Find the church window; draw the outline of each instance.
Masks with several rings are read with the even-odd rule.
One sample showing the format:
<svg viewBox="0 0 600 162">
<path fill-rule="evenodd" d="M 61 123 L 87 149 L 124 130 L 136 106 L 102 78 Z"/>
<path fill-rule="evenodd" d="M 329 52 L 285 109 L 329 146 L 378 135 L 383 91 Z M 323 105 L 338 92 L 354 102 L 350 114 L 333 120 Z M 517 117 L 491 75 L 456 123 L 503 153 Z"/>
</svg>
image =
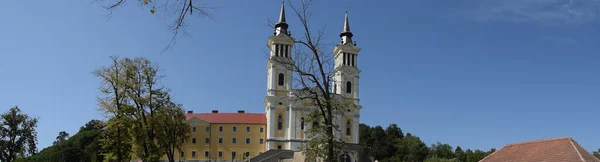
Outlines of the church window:
<svg viewBox="0 0 600 162">
<path fill-rule="evenodd" d="M 283 124 L 283 119 L 281 114 L 279 114 L 278 117 L 277 129 L 280 130 L 282 130 Z"/>
<path fill-rule="evenodd" d="M 346 135 L 349 136 L 351 135 L 351 124 L 349 120 L 348 120 L 346 124 Z"/>
<path fill-rule="evenodd" d="M 282 57 L 283 57 L 284 52 L 283 51 L 283 45 L 279 45 L 279 56 Z"/>
<path fill-rule="evenodd" d="M 278 85 L 283 86 L 284 84 L 284 74 L 283 73 L 279 73 L 278 78 Z"/>
<path fill-rule="evenodd" d="M 343 55 L 343 65 L 347 65 L 346 62 L 347 58 L 346 57 L 346 53 L 342 53 Z"/>
<path fill-rule="evenodd" d="M 352 91 L 352 85 L 350 81 L 349 81 L 347 82 L 346 83 L 346 93 L 351 93 Z"/>
<path fill-rule="evenodd" d="M 232 143 L 235 144 L 237 143 L 237 138 L 232 138 Z"/>
<path fill-rule="evenodd" d="M 246 132 L 250 132 L 251 130 L 251 129 L 248 125 L 246 128 Z"/>
<path fill-rule="evenodd" d="M 264 128 L 262 126 L 260 129 L 261 134 L 263 131 L 264 133 Z"/>
<path fill-rule="evenodd" d="M 260 138 L 262 139 L 259 139 L 259 144 L 263 144 L 264 143 L 264 139 Z"/>
<path fill-rule="evenodd" d="M 210 138 L 205 138 L 205 143 L 208 143 L 206 144 L 210 143 Z"/>
<path fill-rule="evenodd" d="M 304 130 L 305 120 L 303 116 L 301 119 L 301 130 Z"/>
<path fill-rule="evenodd" d="M 289 57 L 288 46 L 289 45 L 284 45 L 284 54 L 287 59 Z"/>
<path fill-rule="evenodd" d="M 356 55 L 352 54 L 352 58 L 351 56 L 352 60 L 351 59 L 352 66 L 355 66 L 355 59 Z"/>
<path fill-rule="evenodd" d="M 218 157 L 222 158 L 223 156 L 223 152 L 221 151 L 218 152 Z"/>
</svg>

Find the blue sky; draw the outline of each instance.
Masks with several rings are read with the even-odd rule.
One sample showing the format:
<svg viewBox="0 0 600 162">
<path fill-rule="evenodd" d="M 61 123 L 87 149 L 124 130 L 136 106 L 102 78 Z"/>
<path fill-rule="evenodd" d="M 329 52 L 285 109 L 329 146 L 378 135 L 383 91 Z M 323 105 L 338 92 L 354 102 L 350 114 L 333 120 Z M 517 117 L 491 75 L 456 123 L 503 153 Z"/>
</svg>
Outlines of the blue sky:
<svg viewBox="0 0 600 162">
<path fill-rule="evenodd" d="M 371 125 L 398 124 L 404 131 L 417 135 L 429 144 L 438 141 L 465 148 L 482 149 L 499 148 L 506 144 L 529 140 L 571 136 L 589 151 L 600 148 L 600 68 L 600 37 L 599 0 L 570 1 L 566 0 L 469 0 L 451 1 L 413 0 L 401 1 L 334 0 L 315 2 L 312 27 L 325 29 L 327 42 L 337 43 L 342 26 L 345 6 L 349 6 L 350 21 L 355 38 L 362 50 L 358 57 L 361 74 L 361 122 Z M 181 37 L 173 49 L 160 54 L 169 41 L 171 34 L 167 29 L 168 21 L 159 14 L 153 15 L 133 1 L 114 11 L 111 18 L 104 16 L 109 13 L 97 4 L 86 1 L 63 1 L 6 1 L 0 7 L 0 107 L 1 113 L 18 104 L 26 113 L 39 118 L 38 132 L 40 149 L 49 146 L 60 130 L 75 134 L 79 127 L 91 119 L 103 119 L 96 102 L 100 81 L 90 73 L 96 69 L 110 64 L 109 56 L 133 57 L 142 56 L 157 62 L 166 76 L 162 84 L 172 89 L 175 101 L 196 112 L 208 112 L 213 109 L 232 112 L 241 109 L 251 112 L 264 112 L 263 101 L 266 90 L 266 41 L 273 31 L 267 25 L 269 20 L 277 19 L 280 1 L 254 0 L 206 1 L 209 5 L 216 8 L 213 20 L 195 19 L 190 23 L 189 36 Z M 288 12 L 291 34 L 301 35 L 299 22 Z"/>
</svg>

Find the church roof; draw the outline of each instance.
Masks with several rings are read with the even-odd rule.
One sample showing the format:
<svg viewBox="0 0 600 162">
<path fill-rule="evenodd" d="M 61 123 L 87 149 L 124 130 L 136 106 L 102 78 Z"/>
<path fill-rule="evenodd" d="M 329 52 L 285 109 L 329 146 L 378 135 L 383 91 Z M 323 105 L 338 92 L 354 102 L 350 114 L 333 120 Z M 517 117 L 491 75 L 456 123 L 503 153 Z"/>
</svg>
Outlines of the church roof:
<svg viewBox="0 0 600 162">
<path fill-rule="evenodd" d="M 189 120 L 193 118 L 197 118 L 206 122 L 216 124 L 265 124 L 267 123 L 266 114 L 264 113 L 246 113 L 242 112 L 234 113 L 222 113 L 215 112 L 211 113 L 204 113 L 184 114 L 186 115 L 186 119 Z"/>
<path fill-rule="evenodd" d="M 479 162 L 520 162 L 533 161 L 556 162 L 600 162 L 600 160 L 595 157 L 584 149 L 570 137 L 563 138 L 559 138 L 521 142 L 507 145 L 483 159 Z"/>
</svg>

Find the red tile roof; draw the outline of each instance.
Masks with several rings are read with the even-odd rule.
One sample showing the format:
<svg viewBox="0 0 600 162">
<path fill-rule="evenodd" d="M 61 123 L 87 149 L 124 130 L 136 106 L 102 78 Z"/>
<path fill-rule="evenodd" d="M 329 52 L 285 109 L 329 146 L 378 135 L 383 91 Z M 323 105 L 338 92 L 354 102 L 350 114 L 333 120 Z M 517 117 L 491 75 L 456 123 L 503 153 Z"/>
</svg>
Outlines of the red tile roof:
<svg viewBox="0 0 600 162">
<path fill-rule="evenodd" d="M 600 162 L 600 160 L 596 158 L 590 153 L 584 149 L 570 137 L 560 138 L 523 142 L 507 145 L 483 159 L 479 162 L 551 162 Z"/>
<path fill-rule="evenodd" d="M 201 120 L 205 121 L 209 123 L 230 124 L 266 124 L 267 122 L 265 113 L 197 113 L 193 114 L 184 114 L 186 115 L 186 119 L 189 120 L 193 118 L 197 118 Z"/>
</svg>

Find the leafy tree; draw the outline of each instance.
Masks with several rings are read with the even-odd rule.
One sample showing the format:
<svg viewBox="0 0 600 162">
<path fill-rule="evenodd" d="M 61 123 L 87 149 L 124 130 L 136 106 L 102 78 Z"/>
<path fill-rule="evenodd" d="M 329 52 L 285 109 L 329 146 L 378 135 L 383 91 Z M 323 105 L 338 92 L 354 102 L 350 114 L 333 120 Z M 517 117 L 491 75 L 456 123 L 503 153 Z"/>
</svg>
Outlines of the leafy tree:
<svg viewBox="0 0 600 162">
<path fill-rule="evenodd" d="M 386 134 L 388 138 L 393 139 L 402 139 L 404 136 L 401 129 L 396 125 L 398 124 L 390 124 L 386 129 Z"/>
<path fill-rule="evenodd" d="M 430 154 L 437 157 L 446 159 L 450 159 L 455 157 L 454 153 L 451 146 L 447 144 L 443 144 L 439 142 L 435 143 L 437 144 L 432 144 L 431 147 L 431 152 Z"/>
<path fill-rule="evenodd" d="M 159 160 L 162 155 L 167 154 L 172 158 L 175 151 L 187 138 L 186 134 L 190 132 L 189 126 L 185 124 L 186 120 L 181 106 L 172 102 L 169 89 L 157 84 L 162 77 L 158 72 L 157 66 L 151 63 L 148 59 L 139 57 L 134 59 L 129 58 L 119 59 L 115 57 L 111 57 L 113 63 L 110 67 L 98 69 L 95 74 L 104 81 L 101 90 L 106 95 L 100 100 L 101 110 L 110 117 L 104 132 L 105 136 L 102 141 L 104 147 L 108 152 L 106 155 L 107 160 L 111 160 L 122 161 L 131 158 L 139 159 L 146 162 L 154 162 Z"/>
<path fill-rule="evenodd" d="M 106 126 L 104 122 L 100 120 L 93 119 L 80 128 L 79 132 L 87 130 L 101 130 Z"/>
<path fill-rule="evenodd" d="M 486 157 L 490 153 L 477 149 L 475 151 L 471 151 L 469 148 L 466 153 L 467 158 L 467 162 L 477 162 Z"/>
<path fill-rule="evenodd" d="M 457 146 L 454 152 L 455 152 L 455 154 L 457 161 L 464 162 L 466 161 L 466 155 L 465 153 L 460 146 Z"/>
<path fill-rule="evenodd" d="M 18 155 L 32 155 L 36 153 L 37 149 L 36 145 L 37 141 L 37 133 L 35 130 L 38 120 L 25 114 L 23 115 L 21 111 L 16 105 L 7 112 L 0 115 L 0 161 L 7 162 L 12 162 L 16 160 Z"/>
<path fill-rule="evenodd" d="M 101 147 L 99 143 L 99 139 L 103 137 L 101 135 L 103 126 L 99 126 L 98 129 L 91 128 L 89 129 L 83 129 L 70 138 L 66 140 L 44 149 L 35 155 L 20 159 L 16 161 L 23 162 L 37 162 L 42 161 L 65 162 L 100 162 L 104 160 L 103 156 L 104 152 Z M 92 120 L 87 124 L 100 120 Z"/>
<path fill-rule="evenodd" d="M 65 141 L 69 138 L 69 134 L 64 131 L 61 131 L 60 133 L 59 131 L 59 135 L 56 137 L 56 141 L 53 142 L 53 145 L 56 145 L 61 142 Z"/>
<path fill-rule="evenodd" d="M 425 143 L 418 138 L 420 137 L 412 136 L 406 136 L 406 137 L 399 141 L 396 146 L 398 148 L 398 152 L 392 157 L 393 161 L 399 160 L 404 161 L 414 162 L 415 161 L 422 161 L 426 159 L 428 155 L 429 150 Z"/>
<path fill-rule="evenodd" d="M 169 161 L 170 162 L 174 162 L 175 153 L 179 152 L 183 143 L 189 139 L 190 127 L 187 123 L 185 115 L 181 105 L 175 104 L 171 102 L 166 102 L 168 103 L 164 103 L 164 109 L 160 109 L 161 115 L 157 118 L 160 124 L 156 127 L 161 130 L 158 133 L 158 143 L 161 148 L 166 148 L 165 152 Z"/>
<path fill-rule="evenodd" d="M 593 154 L 596 158 L 600 159 L 600 149 L 597 150 L 599 151 L 594 151 Z"/>
</svg>

